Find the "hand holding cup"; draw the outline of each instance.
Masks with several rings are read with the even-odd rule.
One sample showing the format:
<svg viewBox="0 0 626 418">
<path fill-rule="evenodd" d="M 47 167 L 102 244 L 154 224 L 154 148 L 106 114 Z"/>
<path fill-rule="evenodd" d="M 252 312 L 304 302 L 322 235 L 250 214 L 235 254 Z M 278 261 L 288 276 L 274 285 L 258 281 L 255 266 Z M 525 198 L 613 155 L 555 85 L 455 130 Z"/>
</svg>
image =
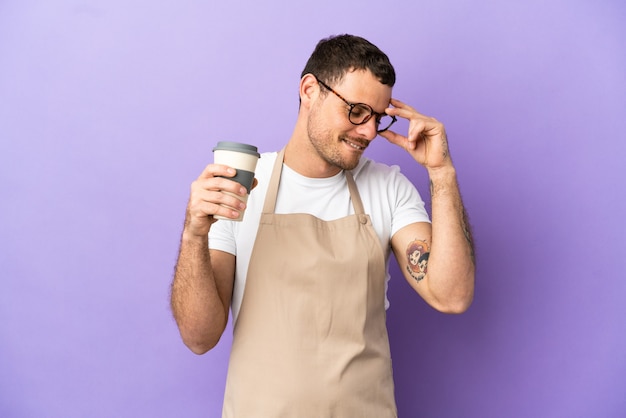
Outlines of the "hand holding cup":
<svg viewBox="0 0 626 418">
<path fill-rule="evenodd" d="M 214 154 L 214 163 L 231 167 L 236 170 L 236 175 L 230 179 L 237 182 L 246 188 L 247 192 L 246 196 L 234 195 L 228 192 L 224 192 L 234 196 L 246 203 L 249 194 L 253 186 L 256 167 L 260 155 L 256 146 L 235 142 L 222 141 L 217 143 L 213 150 Z M 215 215 L 214 218 L 238 221 L 243 221 L 244 211 L 240 211 L 240 216 L 235 219 Z"/>
</svg>

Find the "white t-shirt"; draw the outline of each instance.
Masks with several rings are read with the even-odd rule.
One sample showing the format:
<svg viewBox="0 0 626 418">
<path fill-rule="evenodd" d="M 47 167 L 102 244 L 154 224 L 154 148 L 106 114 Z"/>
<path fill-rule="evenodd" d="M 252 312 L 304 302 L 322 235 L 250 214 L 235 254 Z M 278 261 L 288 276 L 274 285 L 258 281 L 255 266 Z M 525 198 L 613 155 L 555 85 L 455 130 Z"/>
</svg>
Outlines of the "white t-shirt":
<svg viewBox="0 0 626 418">
<path fill-rule="evenodd" d="M 416 222 L 430 222 L 424 203 L 414 185 L 401 173 L 399 166 L 388 166 L 363 157 L 356 168 L 352 171 L 365 211 L 370 217 L 384 252 L 386 267 L 386 289 L 389 278 L 389 261 L 391 237 L 403 227 Z M 249 195 L 246 211 L 242 222 L 219 220 L 212 225 L 209 234 L 209 248 L 227 252 L 236 256 L 236 275 L 231 306 L 234 320 L 237 318 L 243 297 L 248 265 L 255 240 L 269 182 L 277 153 L 262 153 L 254 176 L 258 179 L 258 185 Z M 276 214 L 297 213 L 308 213 L 326 221 L 337 219 L 353 214 L 354 210 L 343 171 L 331 178 L 307 178 L 283 165 L 275 212 Z M 390 305 L 385 295 L 385 308 Z"/>
</svg>

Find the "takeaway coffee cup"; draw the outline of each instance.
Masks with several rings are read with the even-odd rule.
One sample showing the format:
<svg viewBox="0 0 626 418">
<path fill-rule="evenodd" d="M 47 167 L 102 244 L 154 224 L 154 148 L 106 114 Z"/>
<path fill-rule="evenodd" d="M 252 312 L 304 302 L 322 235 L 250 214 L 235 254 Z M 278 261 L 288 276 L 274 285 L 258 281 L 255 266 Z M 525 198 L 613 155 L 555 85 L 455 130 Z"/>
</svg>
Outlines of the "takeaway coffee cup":
<svg viewBox="0 0 626 418">
<path fill-rule="evenodd" d="M 260 156 L 256 146 L 235 142 L 221 141 L 213 148 L 214 156 L 214 163 L 229 166 L 236 169 L 236 175 L 230 179 L 238 182 L 246 188 L 248 192 L 244 197 L 236 196 L 246 202 L 252 186 L 257 163 Z M 216 215 L 215 219 L 223 219 L 241 221 L 245 212 L 241 211 L 239 218 L 235 219 L 227 218 Z"/>
</svg>

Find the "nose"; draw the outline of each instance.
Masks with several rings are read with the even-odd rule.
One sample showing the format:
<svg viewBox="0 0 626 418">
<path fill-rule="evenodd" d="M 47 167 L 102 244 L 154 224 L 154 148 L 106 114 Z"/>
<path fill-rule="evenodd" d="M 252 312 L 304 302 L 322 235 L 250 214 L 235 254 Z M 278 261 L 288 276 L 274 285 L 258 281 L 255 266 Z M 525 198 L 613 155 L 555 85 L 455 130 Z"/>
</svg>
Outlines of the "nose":
<svg viewBox="0 0 626 418">
<path fill-rule="evenodd" d="M 373 140 L 377 135 L 377 129 L 378 127 L 376 123 L 376 117 L 373 116 L 366 122 L 360 125 L 357 125 L 356 128 L 357 133 L 365 138 L 369 141 Z"/>
</svg>

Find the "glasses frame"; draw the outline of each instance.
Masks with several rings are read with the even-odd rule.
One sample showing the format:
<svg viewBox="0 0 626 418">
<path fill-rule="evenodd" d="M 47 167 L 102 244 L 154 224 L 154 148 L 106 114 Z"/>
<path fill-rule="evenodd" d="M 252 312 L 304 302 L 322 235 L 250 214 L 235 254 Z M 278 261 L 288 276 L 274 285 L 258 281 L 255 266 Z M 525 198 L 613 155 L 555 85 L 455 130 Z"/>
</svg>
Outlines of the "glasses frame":
<svg viewBox="0 0 626 418">
<path fill-rule="evenodd" d="M 348 121 L 354 125 L 361 125 L 366 123 L 373 117 L 371 116 L 376 116 L 376 120 L 375 118 L 377 129 L 380 122 L 380 118 L 384 116 L 390 116 L 392 120 L 389 125 L 385 128 L 380 130 L 376 130 L 377 133 L 381 133 L 387 131 L 397 120 L 396 116 L 383 113 L 375 112 L 371 106 L 367 104 L 363 103 L 352 103 L 347 100 L 333 89 L 325 83 L 321 81 L 318 77 L 314 75 L 315 78 L 319 84 L 334 94 L 349 106 Z M 359 123 L 352 122 L 351 116 L 353 109 L 357 106 L 362 106 L 369 110 L 370 114 L 364 118 L 364 120 Z"/>
</svg>

